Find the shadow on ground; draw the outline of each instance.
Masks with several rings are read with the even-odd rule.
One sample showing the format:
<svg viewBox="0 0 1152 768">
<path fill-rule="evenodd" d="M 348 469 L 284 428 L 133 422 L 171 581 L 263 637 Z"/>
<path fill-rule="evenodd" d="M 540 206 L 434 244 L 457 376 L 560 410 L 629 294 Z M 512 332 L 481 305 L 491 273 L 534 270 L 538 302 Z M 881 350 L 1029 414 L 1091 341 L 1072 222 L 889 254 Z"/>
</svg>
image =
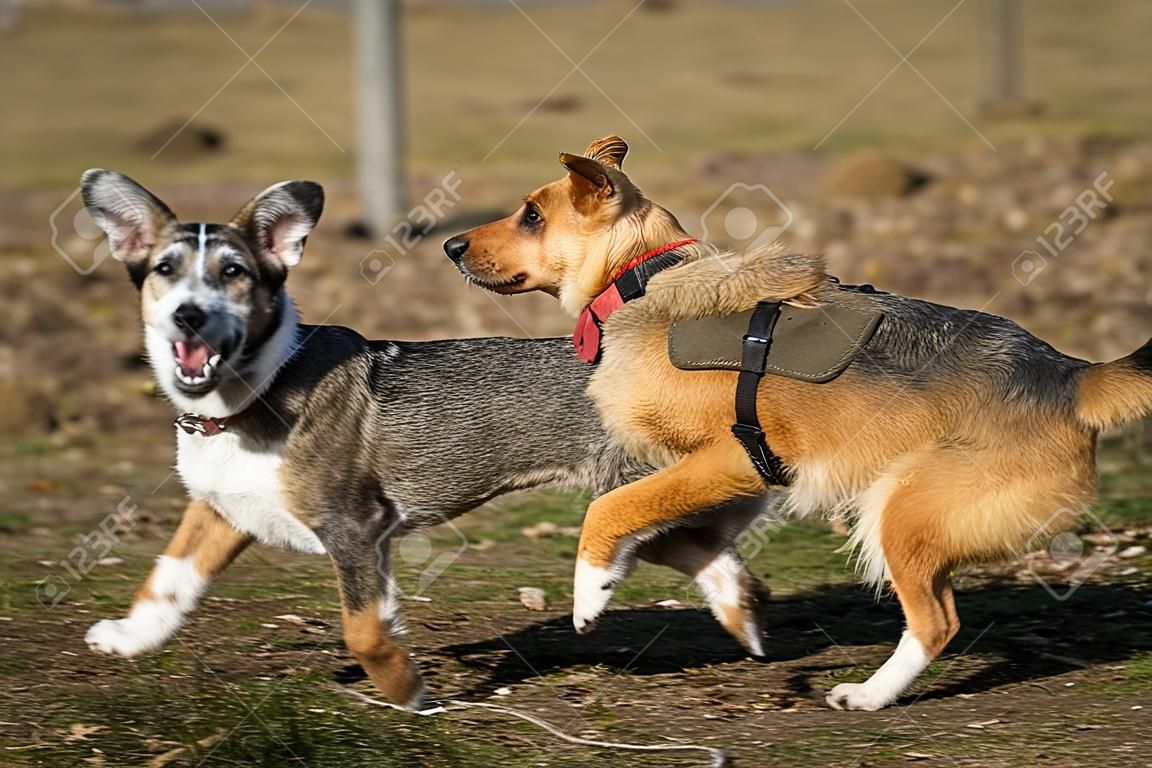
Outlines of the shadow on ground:
<svg viewBox="0 0 1152 768">
<path fill-rule="evenodd" d="M 1065 601 L 1057 602 L 1043 586 L 988 585 L 957 595 L 958 609 L 965 624 L 944 655 L 946 659 L 975 653 L 998 657 L 998 661 L 958 681 L 929 689 L 920 698 L 931 699 L 985 691 L 1006 684 L 1031 682 L 1104 663 L 1121 662 L 1152 648 L 1152 610 L 1145 606 L 1149 592 L 1125 584 L 1083 585 Z M 608 667 L 608 674 L 657 675 L 738 662 L 748 658 L 706 611 L 645 608 L 609 612 L 590 636 L 577 636 L 566 616 L 529 624 L 515 631 L 479 641 L 445 646 L 437 651 L 486 676 L 467 692 L 475 696 L 537 677 L 594 665 Z M 894 648 L 902 628 L 898 604 L 889 596 L 878 604 L 863 590 L 847 585 L 826 587 L 774 600 L 769 613 L 769 634 L 761 664 L 796 662 L 836 646 L 845 652 L 838 656 L 821 656 L 820 663 L 793 665 L 788 685 L 797 697 L 813 697 L 812 678 L 851 662 L 853 648 L 880 645 Z"/>
</svg>

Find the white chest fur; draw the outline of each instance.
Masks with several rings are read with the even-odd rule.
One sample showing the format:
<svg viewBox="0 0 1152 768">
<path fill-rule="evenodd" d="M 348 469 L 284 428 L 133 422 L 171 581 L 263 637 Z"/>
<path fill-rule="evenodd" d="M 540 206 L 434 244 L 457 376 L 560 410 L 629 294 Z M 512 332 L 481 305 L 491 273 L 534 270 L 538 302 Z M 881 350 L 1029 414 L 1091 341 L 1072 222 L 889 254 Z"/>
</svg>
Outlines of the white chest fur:
<svg viewBox="0 0 1152 768">
<path fill-rule="evenodd" d="M 243 448 L 237 436 L 226 432 L 214 436 L 190 435 L 178 430 L 177 469 L 191 496 L 207 501 L 238 529 L 269 545 L 317 554 L 325 553 L 325 548 L 314 532 L 288 511 L 282 495 L 278 472 L 282 459 L 281 451 L 254 452 Z"/>
</svg>

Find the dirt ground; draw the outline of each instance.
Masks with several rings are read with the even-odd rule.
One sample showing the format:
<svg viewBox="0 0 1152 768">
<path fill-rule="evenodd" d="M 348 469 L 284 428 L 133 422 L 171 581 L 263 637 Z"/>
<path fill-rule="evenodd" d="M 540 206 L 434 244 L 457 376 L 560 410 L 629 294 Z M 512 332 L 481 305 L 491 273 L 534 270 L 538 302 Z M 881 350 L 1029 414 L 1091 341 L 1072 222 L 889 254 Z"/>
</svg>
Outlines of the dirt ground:
<svg viewBox="0 0 1152 768">
<path fill-rule="evenodd" d="M 886 765 L 915 761 L 943 765 L 1145 765 L 1152 679 L 1152 595 L 1148 554 L 1115 556 L 1151 544 L 1148 476 L 1119 439 L 1106 449 L 1107 465 L 1131 467 L 1105 474 L 1105 495 L 1083 540 L 1114 555 L 1064 569 L 1036 558 L 958 575 L 958 604 L 966 628 L 897 707 L 874 714 L 827 710 L 821 696 L 837 682 L 861 680 L 889 654 L 902 626 L 897 604 L 888 596 L 877 602 L 854 582 L 837 548 L 843 539 L 819 522 L 798 523 L 744 545 L 774 592 L 766 660 L 752 661 L 718 627 L 680 576 L 644 565 L 619 592 L 614 608 L 592 636 L 575 636 L 568 616 L 572 554 L 583 500 L 538 493 L 498 502 L 428 539 L 401 543 L 398 563 L 410 633 L 405 639 L 436 697 L 496 703 L 533 713 L 575 736 L 635 743 L 691 743 L 721 747 L 741 766 Z M 422 717 L 373 708 L 345 696 L 341 688 L 373 691 L 341 644 L 334 578 L 325 560 L 256 548 L 234 565 L 175 642 L 157 655 L 127 662 L 89 654 L 81 639 L 89 622 L 121 613 L 176 521 L 182 498 L 160 441 L 140 435 L 75 450 L 29 441 L 6 451 L 4 571 L 0 764 L 42 765 L 583 766 L 599 763 L 657 766 L 708 765 L 708 756 L 688 753 L 630 755 L 572 745 L 501 713 L 472 710 Z M 136 507 L 134 516 L 108 526 L 120 536 L 105 554 L 83 538 L 96 520 Z M 531 613 L 520 604 L 518 587 L 542 588 L 548 609 Z M 81 581 L 70 580 L 65 562 L 83 565 L 73 545 L 99 561 Z M 1088 577 L 1078 588 L 1070 587 L 1080 566 Z"/>
<path fill-rule="evenodd" d="M 1152 123 L 1143 70 L 1148 4 L 1111 0 L 1092 12 L 1071 3 L 1042 15 L 1028 2 L 1029 88 L 1046 106 L 1032 119 L 979 120 L 972 50 L 980 15 L 963 6 L 915 56 L 924 74 L 971 116 L 994 151 L 913 73 L 902 69 L 820 147 L 814 147 L 898 59 L 844 3 L 816 2 L 772 6 L 647 3 L 585 66 L 612 102 L 578 73 L 514 129 L 571 66 L 515 8 L 445 11 L 422 5 L 410 13 L 412 199 L 419 200 L 455 167 L 462 180 L 462 203 L 409 252 L 388 252 L 344 232 L 355 217 L 347 20 L 322 13 L 227 17 L 223 26 L 252 53 L 280 27 L 285 29 L 258 59 L 320 126 L 250 66 L 196 118 L 226 132 L 221 151 L 180 144 L 153 157 L 151 138 L 188 118 L 245 60 L 207 19 L 60 10 L 34 11 L 0 43 L 0 99 L 13 108 L 0 125 L 0 766 L 704 766 L 704 753 L 630 753 L 571 744 L 501 712 L 472 709 L 422 717 L 371 707 L 346 694 L 372 689 L 341 644 L 335 581 L 327 561 L 254 547 L 226 574 L 175 642 L 158 654 L 132 661 L 98 658 L 81 641 L 92 621 L 119 616 L 175 526 L 184 498 L 172 470 L 171 408 L 156 398 L 141 356 L 135 293 L 116 263 L 100 259 L 78 222 L 73 184 L 84 167 L 107 166 L 133 173 L 187 218 L 224 219 L 264 185 L 291 175 L 319 178 L 329 191 L 329 208 L 289 285 L 307 321 L 347 324 L 373 337 L 565 334 L 571 325 L 549 298 L 500 299 L 465 286 L 438 251 L 441 238 L 512 206 L 522 193 L 556 175 L 555 153 L 614 130 L 632 139 L 635 179 L 700 235 L 732 184 L 766 185 L 790 216 L 781 236 L 798 248 L 821 251 L 843 279 L 1009 316 L 1064 351 L 1099 360 L 1130 352 L 1152 333 Z M 643 565 L 618 592 L 611 611 L 593 635 L 575 636 L 568 616 L 575 535 L 586 499 L 540 492 L 503 499 L 401 546 L 397 559 L 412 652 L 435 698 L 487 702 L 529 712 L 576 736 L 637 744 L 696 744 L 723 748 L 737 766 L 1034 766 L 1152 766 L 1147 743 L 1152 694 L 1152 438 L 1139 427 L 1106 437 L 1101 450 L 1101 501 L 1071 540 L 1040 542 L 1027 558 L 956 574 L 962 632 L 895 708 L 873 714 L 829 711 L 822 695 L 838 682 L 862 680 L 891 653 L 903 625 L 896 602 L 858 588 L 834 527 L 815 519 L 748 536 L 742 546 L 773 591 L 767 659 L 745 658 L 678 574 Z M 529 15 L 576 59 L 632 7 L 602 2 L 594 15 L 564 6 L 529 7 Z M 906 50 L 955 5 L 928 1 L 911 9 L 863 1 L 855 5 Z M 1113 199 L 1056 255 L 1036 241 L 1103 175 Z M 547 608 L 530 612 L 520 603 L 519 587 L 543 589 Z M 682 51 L 681 77 L 659 77 L 667 49 Z M 719 60 L 692 46 L 696 39 L 726 46 Z M 1020 256 L 1031 249 L 1044 264 L 1022 273 Z M 510 34 L 527 49 L 487 44 Z"/>
</svg>

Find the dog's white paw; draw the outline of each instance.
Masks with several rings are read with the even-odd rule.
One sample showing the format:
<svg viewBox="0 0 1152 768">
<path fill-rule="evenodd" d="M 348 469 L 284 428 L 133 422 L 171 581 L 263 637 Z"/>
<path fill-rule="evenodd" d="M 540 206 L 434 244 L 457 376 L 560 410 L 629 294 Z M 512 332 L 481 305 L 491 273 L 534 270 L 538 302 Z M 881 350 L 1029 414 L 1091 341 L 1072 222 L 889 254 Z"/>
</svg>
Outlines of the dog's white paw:
<svg viewBox="0 0 1152 768">
<path fill-rule="evenodd" d="M 139 656 L 155 647 L 150 643 L 144 628 L 130 618 L 115 620 L 102 620 L 91 626 L 85 636 L 85 641 L 92 650 L 105 654 L 129 658 Z"/>
<path fill-rule="evenodd" d="M 887 706 L 893 701 L 881 691 L 877 691 L 875 687 L 869 687 L 867 683 L 860 684 L 852 683 L 842 683 L 833 688 L 826 697 L 826 702 L 833 708 L 839 710 L 852 710 L 875 711 Z"/>
<path fill-rule="evenodd" d="M 573 623 L 577 633 L 584 634 L 593 630 L 596 621 L 603 612 L 612 597 L 615 581 L 608 570 L 594 566 L 584 560 L 579 559 L 575 568 L 573 598 Z"/>
<path fill-rule="evenodd" d="M 116 620 L 102 620 L 93 625 L 85 635 L 85 641 L 92 650 L 106 654 L 130 658 L 158 649 L 180 630 L 185 615 L 173 602 L 165 600 L 159 601 L 146 600 L 135 603 L 128 618 Z"/>
</svg>

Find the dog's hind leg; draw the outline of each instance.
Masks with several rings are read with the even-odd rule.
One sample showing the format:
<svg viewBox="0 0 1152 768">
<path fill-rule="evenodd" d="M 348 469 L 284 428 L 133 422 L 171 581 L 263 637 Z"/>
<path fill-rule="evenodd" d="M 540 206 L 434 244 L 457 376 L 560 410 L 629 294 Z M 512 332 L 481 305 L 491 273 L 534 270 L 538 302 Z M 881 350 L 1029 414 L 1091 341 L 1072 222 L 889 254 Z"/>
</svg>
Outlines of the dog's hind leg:
<svg viewBox="0 0 1152 768">
<path fill-rule="evenodd" d="M 909 493 L 902 489 L 893 494 L 883 509 L 879 523 L 879 536 L 882 552 L 877 554 L 885 559 L 890 580 L 905 614 L 906 629 L 897 648 L 890 658 L 864 683 L 844 683 L 833 688 L 825 699 L 835 709 L 877 710 L 892 704 L 910 685 L 956 634 L 960 625 L 954 602 L 951 583 L 952 553 L 947 552 L 941 522 L 946 519 L 945 510 L 932 506 L 924 494 Z"/>
<path fill-rule="evenodd" d="M 194 499 L 188 506 L 173 538 L 134 598 L 133 606 L 126 619 L 99 621 L 88 630 L 84 640 L 93 650 L 122 657 L 133 657 L 159 648 L 181 628 L 188 614 L 194 610 L 212 582 L 251 541 L 252 537 L 238 531 L 206 502 Z"/>
<path fill-rule="evenodd" d="M 894 563 L 890 561 L 893 577 L 893 585 L 905 614 L 907 625 L 895 652 L 868 680 L 861 684 L 843 683 L 833 688 L 825 699 L 833 708 L 874 711 L 886 707 L 896 700 L 943 649 L 959 629 L 959 620 L 954 607 L 950 573 L 946 570 L 931 573 L 914 563 Z"/>
<path fill-rule="evenodd" d="M 625 574 L 630 552 L 627 542 L 648 537 L 687 522 L 686 518 L 743 497 L 760 497 L 766 489 L 738 442 L 733 440 L 703 449 L 653 474 L 614 490 L 594 500 L 589 507 L 582 530 L 574 581 L 573 623 L 578 632 L 587 631 L 609 602 L 614 588 Z"/>
<path fill-rule="evenodd" d="M 411 709 L 420 709 L 424 695 L 424 686 L 416 667 L 409 659 L 406 649 L 395 641 L 394 636 L 403 633 L 397 589 L 390 572 L 390 536 L 386 533 L 373 531 L 369 526 L 361 526 L 354 521 L 347 521 L 347 525 L 327 525 L 319 533 L 335 565 L 341 593 L 343 629 L 346 646 L 359 662 L 373 684 L 388 702 Z"/>
<path fill-rule="evenodd" d="M 673 568 L 692 578 L 696 587 L 717 620 L 752 656 L 762 656 L 765 616 L 769 595 L 767 587 L 752 573 L 737 549 L 736 540 L 764 510 L 764 501 L 760 499 L 743 499 L 709 512 L 709 522 L 701 526 L 672 529 L 646 541 L 637 550 L 637 555 L 643 560 Z"/>
</svg>

